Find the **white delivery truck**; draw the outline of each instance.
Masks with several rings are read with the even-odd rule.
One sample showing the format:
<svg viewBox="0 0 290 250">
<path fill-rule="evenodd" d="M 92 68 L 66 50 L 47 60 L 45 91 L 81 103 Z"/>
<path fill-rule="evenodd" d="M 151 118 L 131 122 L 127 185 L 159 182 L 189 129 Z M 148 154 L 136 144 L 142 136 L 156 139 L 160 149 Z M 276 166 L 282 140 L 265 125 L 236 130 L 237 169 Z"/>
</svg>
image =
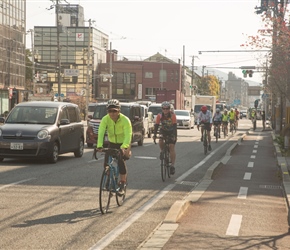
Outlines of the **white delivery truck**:
<svg viewBox="0 0 290 250">
<path fill-rule="evenodd" d="M 203 105 L 207 106 L 208 110 L 211 110 L 212 114 L 212 116 L 214 115 L 216 108 L 216 96 L 211 96 L 199 95 L 195 95 L 192 99 L 194 106 L 193 110 L 194 110 L 195 121 L 195 125 L 197 122 L 197 118 L 201 108 Z"/>
</svg>

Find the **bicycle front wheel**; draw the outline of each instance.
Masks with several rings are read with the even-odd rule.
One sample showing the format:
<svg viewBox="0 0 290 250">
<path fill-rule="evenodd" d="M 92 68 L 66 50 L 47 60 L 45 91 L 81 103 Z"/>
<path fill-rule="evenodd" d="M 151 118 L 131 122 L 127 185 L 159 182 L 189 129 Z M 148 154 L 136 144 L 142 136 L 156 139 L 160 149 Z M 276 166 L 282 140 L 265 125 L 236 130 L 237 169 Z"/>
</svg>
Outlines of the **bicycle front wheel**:
<svg viewBox="0 0 290 250">
<path fill-rule="evenodd" d="M 165 154 L 163 152 L 161 162 L 161 173 L 162 181 L 164 182 L 166 178 L 166 170 L 167 170 L 165 158 Z"/>
<path fill-rule="evenodd" d="M 167 147 L 165 151 L 165 157 L 164 155 L 165 161 L 165 170 L 166 168 L 168 178 L 172 177 L 171 176 L 170 169 L 170 157 L 169 148 Z"/>
<path fill-rule="evenodd" d="M 218 138 L 219 134 L 218 128 L 216 128 L 215 131 L 216 142 L 218 142 Z"/>
<path fill-rule="evenodd" d="M 102 175 L 101 180 L 99 194 L 99 204 L 102 215 L 103 214 L 107 213 L 109 209 L 110 201 L 112 195 L 111 192 L 111 180 L 109 170 L 104 170 Z"/>
<path fill-rule="evenodd" d="M 206 156 L 208 148 L 207 137 L 207 133 L 204 133 L 204 144 L 203 142 L 204 148 L 204 153 Z"/>
</svg>

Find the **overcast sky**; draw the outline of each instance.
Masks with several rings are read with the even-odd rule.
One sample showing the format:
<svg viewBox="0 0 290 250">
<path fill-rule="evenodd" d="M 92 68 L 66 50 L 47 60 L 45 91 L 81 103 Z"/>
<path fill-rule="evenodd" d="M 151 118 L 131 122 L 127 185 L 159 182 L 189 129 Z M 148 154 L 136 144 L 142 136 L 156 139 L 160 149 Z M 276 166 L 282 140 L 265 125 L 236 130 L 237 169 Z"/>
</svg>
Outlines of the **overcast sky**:
<svg viewBox="0 0 290 250">
<path fill-rule="evenodd" d="M 218 69 L 225 72 L 232 71 L 239 77 L 243 77 L 240 69 L 231 69 L 232 67 L 249 66 L 261 66 L 256 59 L 266 53 L 230 52 L 237 50 L 245 50 L 240 45 L 246 42 L 249 35 L 256 35 L 258 30 L 262 25 L 260 16 L 255 13 L 255 7 L 260 5 L 260 0 L 163 0 L 133 0 L 129 1 L 121 0 L 112 1 L 108 0 L 80 0 L 76 1 L 66 0 L 72 4 L 79 4 L 84 7 L 85 20 L 91 19 L 95 21 L 93 25 L 96 28 L 109 35 L 113 49 L 118 50 L 118 54 L 133 60 L 142 60 L 158 52 L 173 60 L 183 59 L 183 47 L 185 52 L 184 60 L 187 66 L 191 66 L 192 56 L 194 56 L 194 66 L 201 66 L 205 65 L 210 74 L 211 67 L 226 67 Z M 55 26 L 55 10 L 47 10 L 52 2 L 48 0 L 27 0 L 27 16 L 26 29 L 32 29 L 36 26 Z M 262 73 L 255 73 L 251 80 L 261 82 Z M 30 47 L 30 36 L 27 35 L 27 47 Z M 200 55 L 198 51 L 204 51 Z"/>
</svg>

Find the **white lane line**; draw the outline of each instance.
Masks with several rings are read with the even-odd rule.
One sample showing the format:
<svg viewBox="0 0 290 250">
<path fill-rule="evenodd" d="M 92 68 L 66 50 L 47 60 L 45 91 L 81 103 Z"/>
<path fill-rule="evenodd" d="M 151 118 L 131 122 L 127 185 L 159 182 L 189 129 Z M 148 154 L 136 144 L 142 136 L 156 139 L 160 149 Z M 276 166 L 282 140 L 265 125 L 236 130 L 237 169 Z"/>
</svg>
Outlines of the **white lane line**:
<svg viewBox="0 0 290 250">
<path fill-rule="evenodd" d="M 29 178 L 31 179 L 27 179 L 16 182 L 2 186 L 1 188 L 0 186 L 0 190 L 7 188 L 11 186 L 17 185 L 21 183 L 27 182 L 31 180 L 35 179 L 37 178 Z"/>
<path fill-rule="evenodd" d="M 253 154 L 257 153 L 257 150 L 253 150 L 252 152 Z"/>
<path fill-rule="evenodd" d="M 256 141 L 255 144 L 259 144 L 259 141 Z"/>
<path fill-rule="evenodd" d="M 243 179 L 246 180 L 251 180 L 251 177 L 252 173 L 246 172 Z"/>
<path fill-rule="evenodd" d="M 242 215 L 240 215 L 232 214 L 231 219 L 226 232 L 226 235 L 234 236 L 238 236 L 241 225 L 242 219 Z"/>
<path fill-rule="evenodd" d="M 255 159 L 257 157 L 255 155 L 251 155 L 251 157 L 249 158 Z"/>
<path fill-rule="evenodd" d="M 253 168 L 254 166 L 254 162 L 248 162 L 248 166 L 246 167 Z"/>
<path fill-rule="evenodd" d="M 247 197 L 248 187 L 240 187 L 239 193 L 237 198 L 240 199 L 246 199 Z"/>
<path fill-rule="evenodd" d="M 141 159 L 152 159 L 156 160 L 158 158 L 156 157 L 142 156 L 134 156 L 134 158 Z"/>
<path fill-rule="evenodd" d="M 254 148 L 258 148 L 258 145 L 254 145 Z"/>
<path fill-rule="evenodd" d="M 149 209 L 158 201 L 165 196 L 168 192 L 172 190 L 176 184 L 169 184 L 169 185 L 156 195 L 154 196 L 149 200 L 135 212 L 125 220 L 106 235 L 101 239 L 93 246 L 89 249 L 92 250 L 99 250 L 103 249 L 107 246 L 116 238 L 128 228 L 133 223 L 137 220 Z"/>
<path fill-rule="evenodd" d="M 182 175 L 176 179 L 174 184 L 170 184 L 150 199 L 142 206 L 138 209 L 129 217 L 124 221 L 118 225 L 115 229 L 111 231 L 90 248 L 88 249 L 92 250 L 103 249 L 107 246 L 114 240 L 122 233 L 132 224 L 142 216 L 149 209 L 166 194 L 187 177 L 193 172 L 200 167 L 212 157 L 216 151 L 217 151 L 229 143 L 231 141 L 226 141 L 226 142 L 222 144 L 217 148 L 215 150 L 211 151 L 211 153 L 200 162 L 187 171 Z"/>
</svg>

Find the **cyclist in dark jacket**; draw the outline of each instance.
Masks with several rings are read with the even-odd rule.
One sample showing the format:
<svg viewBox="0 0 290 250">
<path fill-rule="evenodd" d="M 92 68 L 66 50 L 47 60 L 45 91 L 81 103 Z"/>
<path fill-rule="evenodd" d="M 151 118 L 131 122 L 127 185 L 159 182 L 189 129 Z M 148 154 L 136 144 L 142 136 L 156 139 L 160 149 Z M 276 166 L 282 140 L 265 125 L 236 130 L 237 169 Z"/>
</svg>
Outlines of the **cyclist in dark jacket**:
<svg viewBox="0 0 290 250">
<path fill-rule="evenodd" d="M 166 101 L 161 104 L 162 109 L 162 113 L 157 114 L 156 121 L 154 127 L 154 134 L 153 138 L 155 141 L 157 132 L 159 125 L 161 126 L 160 129 L 160 136 L 165 135 L 170 135 L 169 146 L 171 164 L 170 169 L 170 173 L 173 175 L 175 172 L 175 168 L 174 166 L 176 157 L 175 146 L 177 139 L 177 124 L 176 115 L 170 110 L 170 106 L 171 106 L 169 102 Z M 162 158 L 162 152 L 164 144 L 164 143 L 163 139 L 159 139 L 159 146 L 161 151 L 160 154 L 160 158 Z"/>
</svg>

